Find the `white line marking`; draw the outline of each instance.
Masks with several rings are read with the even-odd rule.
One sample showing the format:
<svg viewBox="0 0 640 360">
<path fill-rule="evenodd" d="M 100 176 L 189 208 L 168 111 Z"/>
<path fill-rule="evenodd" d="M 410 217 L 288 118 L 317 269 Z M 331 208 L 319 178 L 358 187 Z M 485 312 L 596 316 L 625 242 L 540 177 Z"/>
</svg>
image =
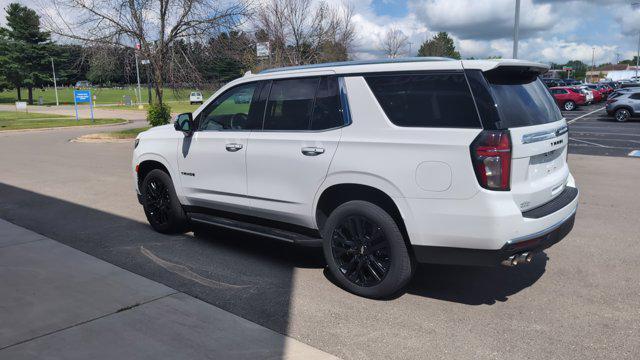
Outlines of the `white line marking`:
<svg viewBox="0 0 640 360">
<path fill-rule="evenodd" d="M 585 143 L 592 145 L 601 147 L 606 148 L 612 148 L 609 146 L 607 146 L 592 142 L 582 140 L 573 138 L 568 138 L 571 140 L 577 141 Z"/>
<path fill-rule="evenodd" d="M 579 116 L 567 122 L 567 124 L 570 124 L 580 119 L 597 112 L 605 109 L 605 107 L 602 107 L 586 114 Z"/>
<path fill-rule="evenodd" d="M 596 138 L 581 138 L 579 139 L 573 138 L 570 139 L 577 140 L 601 140 L 612 141 L 627 142 L 631 142 L 635 143 L 640 144 L 640 141 L 636 140 L 625 139 L 621 139 L 603 138 L 604 139 Z"/>
</svg>

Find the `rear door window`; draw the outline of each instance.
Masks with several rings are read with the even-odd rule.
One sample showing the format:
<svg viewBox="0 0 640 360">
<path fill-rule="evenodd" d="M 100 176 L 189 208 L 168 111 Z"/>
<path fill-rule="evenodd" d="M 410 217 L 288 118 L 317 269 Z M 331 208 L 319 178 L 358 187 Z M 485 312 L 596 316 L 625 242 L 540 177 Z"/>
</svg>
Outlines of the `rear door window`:
<svg viewBox="0 0 640 360">
<path fill-rule="evenodd" d="M 457 128 L 480 128 L 480 122 L 471 93 L 463 73 L 418 73 L 414 74 L 402 74 L 372 75 L 364 77 L 388 118 L 395 125 L 405 127 L 434 127 Z"/>
<path fill-rule="evenodd" d="M 320 78 L 304 78 L 281 80 L 277 80 L 273 81 L 267 103 L 263 129 L 266 130 L 278 130 L 283 131 L 308 130 L 311 122 L 311 116 L 313 111 L 315 94 L 319 83 Z"/>
<path fill-rule="evenodd" d="M 321 78 L 317 91 L 311 124 L 311 130 L 324 130 L 338 127 L 344 125 L 344 121 L 341 109 L 341 105 L 338 87 L 338 78 L 333 76 L 331 77 L 325 77 Z"/>
</svg>

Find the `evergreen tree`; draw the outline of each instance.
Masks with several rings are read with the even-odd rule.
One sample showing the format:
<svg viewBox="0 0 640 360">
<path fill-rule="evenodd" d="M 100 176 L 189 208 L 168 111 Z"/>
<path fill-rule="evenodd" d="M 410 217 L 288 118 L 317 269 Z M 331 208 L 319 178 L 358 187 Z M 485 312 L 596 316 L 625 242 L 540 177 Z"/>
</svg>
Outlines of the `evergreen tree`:
<svg viewBox="0 0 640 360">
<path fill-rule="evenodd" d="M 446 32 L 440 32 L 431 39 L 424 42 L 421 46 L 418 52 L 418 56 L 435 56 L 448 57 L 456 59 L 461 59 L 460 54 L 455 48 L 453 41 Z"/>
<path fill-rule="evenodd" d="M 21 100 L 21 87 L 26 87 L 28 91 L 28 102 L 33 105 L 33 88 L 40 87 L 51 82 L 50 73 L 50 61 L 52 53 L 52 46 L 49 33 L 40 30 L 40 18 L 35 11 L 17 3 L 11 3 L 5 10 L 7 14 L 6 18 L 7 22 L 7 28 L 0 28 L 0 65 L 0 69 L 6 79 L 17 91 L 18 99 Z"/>
</svg>

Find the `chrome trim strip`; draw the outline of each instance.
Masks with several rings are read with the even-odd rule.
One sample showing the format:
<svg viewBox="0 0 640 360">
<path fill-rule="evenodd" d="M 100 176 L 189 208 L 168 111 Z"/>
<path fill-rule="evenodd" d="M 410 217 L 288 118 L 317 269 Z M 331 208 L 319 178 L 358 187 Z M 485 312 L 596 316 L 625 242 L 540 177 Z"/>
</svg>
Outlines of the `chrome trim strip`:
<svg viewBox="0 0 640 360">
<path fill-rule="evenodd" d="M 520 237 L 507 241 L 507 244 L 511 245 L 536 238 L 542 236 L 555 230 L 562 225 L 577 212 L 577 205 L 571 213 L 560 221 L 553 225 L 547 228 L 536 233 Z M 579 197 L 579 192 L 577 197 L 576 195 L 576 199 L 580 198 Z"/>
<path fill-rule="evenodd" d="M 546 140 L 552 139 L 557 137 L 563 135 L 568 132 L 568 128 L 566 124 L 556 129 L 527 134 L 522 136 L 522 143 L 525 144 L 533 143 Z"/>
</svg>

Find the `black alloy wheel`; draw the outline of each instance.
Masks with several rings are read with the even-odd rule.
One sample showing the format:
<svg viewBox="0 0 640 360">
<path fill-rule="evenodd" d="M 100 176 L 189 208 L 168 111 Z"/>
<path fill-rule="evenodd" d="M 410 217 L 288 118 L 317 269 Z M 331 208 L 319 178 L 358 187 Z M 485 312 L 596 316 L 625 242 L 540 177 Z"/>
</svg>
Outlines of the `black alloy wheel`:
<svg viewBox="0 0 640 360">
<path fill-rule="evenodd" d="M 352 200 L 340 205 L 332 211 L 322 227 L 323 241 L 323 250 L 328 269 L 337 283 L 347 290 L 361 296 L 377 299 L 390 297 L 400 292 L 413 276 L 414 262 L 399 225 L 389 212 L 378 205 L 364 200 Z"/>
<path fill-rule="evenodd" d="M 153 218 L 154 222 L 160 225 L 166 225 L 169 221 L 169 215 L 171 203 L 170 195 L 167 186 L 156 178 L 153 178 L 148 181 L 145 188 L 145 202 L 148 207 L 149 215 Z"/>
<path fill-rule="evenodd" d="M 344 219 L 333 231 L 331 242 L 332 254 L 341 273 L 350 281 L 359 286 L 368 287 L 380 284 L 388 274 L 391 264 L 390 250 L 389 243 L 380 224 L 363 216 L 351 216 Z"/>
<path fill-rule="evenodd" d="M 154 169 L 147 174 L 142 182 L 140 187 L 145 214 L 151 226 L 157 231 L 163 233 L 181 233 L 186 231 L 188 227 L 188 219 L 177 196 L 170 176 L 165 172 L 159 169 Z"/>
</svg>

